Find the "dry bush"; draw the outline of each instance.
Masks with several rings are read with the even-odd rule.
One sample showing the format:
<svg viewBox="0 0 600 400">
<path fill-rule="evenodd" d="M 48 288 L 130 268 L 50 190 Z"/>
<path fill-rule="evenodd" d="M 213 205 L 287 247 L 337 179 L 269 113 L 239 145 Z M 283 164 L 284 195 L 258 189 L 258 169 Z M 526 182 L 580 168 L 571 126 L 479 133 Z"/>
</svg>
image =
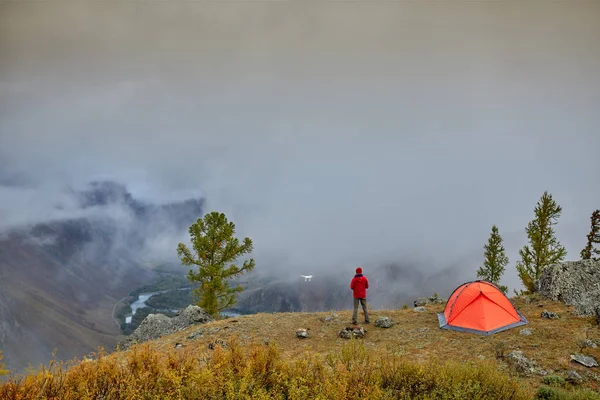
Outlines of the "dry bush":
<svg viewBox="0 0 600 400">
<path fill-rule="evenodd" d="M 468 364 L 432 362 L 425 364 L 415 364 L 387 354 L 369 352 L 361 341 L 352 339 L 339 350 L 323 357 L 316 353 L 308 353 L 297 360 L 285 360 L 276 346 L 254 345 L 246 348 L 233 341 L 224 349 L 218 346 L 205 361 L 198 352 L 176 349 L 161 353 L 148 344 L 133 347 L 130 352 L 118 354 L 120 358 L 99 352 L 93 360 L 70 365 L 54 362 L 23 378 L 10 378 L 8 382 L 0 386 L 0 398 L 8 400 L 45 398 L 54 399 L 264 399 L 339 399 L 343 398 L 386 399 L 398 398 L 403 399 L 528 399 L 533 396 L 489 364 Z"/>
</svg>

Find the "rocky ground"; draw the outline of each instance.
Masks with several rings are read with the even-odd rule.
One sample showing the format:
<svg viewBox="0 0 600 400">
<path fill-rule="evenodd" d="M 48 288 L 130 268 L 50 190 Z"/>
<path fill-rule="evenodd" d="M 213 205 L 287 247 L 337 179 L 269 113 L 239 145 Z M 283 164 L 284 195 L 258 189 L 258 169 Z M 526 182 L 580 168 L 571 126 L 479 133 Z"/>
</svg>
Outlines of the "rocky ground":
<svg viewBox="0 0 600 400">
<path fill-rule="evenodd" d="M 414 308 L 390 310 L 371 310 L 371 325 L 359 324 L 365 331 L 361 334 L 339 334 L 351 325 L 351 311 L 311 313 L 265 313 L 224 319 L 192 326 L 150 342 L 159 349 L 175 348 L 196 353 L 201 356 L 218 346 L 225 346 L 233 340 L 246 344 L 255 343 L 271 343 L 281 348 L 286 356 L 291 358 L 302 357 L 307 351 L 325 354 L 340 348 L 349 336 L 359 337 L 370 351 L 398 354 L 412 361 L 425 361 L 431 359 L 465 361 L 482 360 L 496 364 L 499 368 L 520 379 L 527 385 L 538 388 L 544 379 L 552 379 L 556 376 L 582 386 L 598 390 L 600 382 L 600 368 L 594 365 L 600 358 L 600 331 L 593 317 L 576 317 L 574 307 L 536 296 L 512 300 L 531 324 L 489 336 L 483 336 L 439 329 L 436 313 L 443 310 L 445 304 L 420 301 L 420 313 Z M 556 318 L 543 318 L 543 314 L 554 313 Z"/>
<path fill-rule="evenodd" d="M 545 269 L 536 283 L 536 289 L 542 295 L 556 301 L 561 301 L 568 305 L 573 305 L 575 314 L 585 316 L 596 316 L 600 324 L 600 261 L 596 260 L 582 260 L 562 263 L 551 266 Z"/>
</svg>

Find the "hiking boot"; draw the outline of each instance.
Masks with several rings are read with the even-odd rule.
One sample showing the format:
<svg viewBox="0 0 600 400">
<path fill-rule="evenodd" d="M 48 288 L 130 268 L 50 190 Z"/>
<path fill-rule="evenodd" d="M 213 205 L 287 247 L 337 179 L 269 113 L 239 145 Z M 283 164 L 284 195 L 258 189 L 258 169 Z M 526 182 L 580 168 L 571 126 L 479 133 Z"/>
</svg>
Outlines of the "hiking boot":
<svg viewBox="0 0 600 400">
<path fill-rule="evenodd" d="M 370 324 L 370 321 L 365 321 L 365 324 Z"/>
<path fill-rule="evenodd" d="M 357 325 L 357 322 L 356 321 L 352 321 L 351 324 L 356 325 Z"/>
</svg>

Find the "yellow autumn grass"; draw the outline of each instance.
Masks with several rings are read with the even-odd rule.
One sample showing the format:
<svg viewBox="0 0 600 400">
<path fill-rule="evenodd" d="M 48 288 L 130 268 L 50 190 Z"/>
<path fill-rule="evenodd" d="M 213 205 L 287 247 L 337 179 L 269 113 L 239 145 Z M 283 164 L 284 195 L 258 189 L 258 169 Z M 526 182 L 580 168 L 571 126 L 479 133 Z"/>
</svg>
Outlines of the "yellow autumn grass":
<svg viewBox="0 0 600 400">
<path fill-rule="evenodd" d="M 408 362 L 397 356 L 367 351 L 364 344 L 358 340 L 350 340 L 338 350 L 324 355 L 307 352 L 303 357 L 291 360 L 283 357 L 276 345 L 256 344 L 244 347 L 234 340 L 224 348 L 218 347 L 206 357 L 200 357 L 195 351 L 173 349 L 167 352 L 159 351 L 149 342 L 135 347 L 120 359 L 100 353 L 95 360 L 80 363 L 71 366 L 60 363 L 53 363 L 26 377 L 12 379 L 0 387 L 0 398 L 7 400 L 36 399 L 288 399 L 496 399 L 531 399 L 533 394 L 489 363 L 464 363 L 431 361 L 423 364 Z"/>
</svg>

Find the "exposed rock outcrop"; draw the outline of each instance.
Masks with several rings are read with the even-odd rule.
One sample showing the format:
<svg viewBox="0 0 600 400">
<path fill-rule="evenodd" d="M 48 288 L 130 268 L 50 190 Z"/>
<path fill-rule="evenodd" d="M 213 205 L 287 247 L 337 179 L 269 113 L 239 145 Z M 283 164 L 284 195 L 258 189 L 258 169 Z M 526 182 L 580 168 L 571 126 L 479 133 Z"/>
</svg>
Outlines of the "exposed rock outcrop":
<svg viewBox="0 0 600 400">
<path fill-rule="evenodd" d="M 522 351 L 512 351 L 507 357 L 509 363 L 520 373 L 524 375 L 529 375 L 538 374 L 542 376 L 548 374 L 543 370 L 538 368 L 538 366 L 536 362 L 525 357 Z"/>
<path fill-rule="evenodd" d="M 600 306 L 600 260 L 580 260 L 551 265 L 544 270 L 535 284 L 536 290 L 542 295 L 556 301 L 561 301 L 568 305 L 574 306 L 575 314 L 581 316 L 596 316 Z"/>
<path fill-rule="evenodd" d="M 140 343 L 158 338 L 184 329 L 190 326 L 202 324 L 215 320 L 201 308 L 197 306 L 191 305 L 185 309 L 177 313 L 175 317 L 170 318 L 162 314 L 149 314 L 135 331 L 118 345 L 122 350 L 136 343 Z"/>
</svg>

